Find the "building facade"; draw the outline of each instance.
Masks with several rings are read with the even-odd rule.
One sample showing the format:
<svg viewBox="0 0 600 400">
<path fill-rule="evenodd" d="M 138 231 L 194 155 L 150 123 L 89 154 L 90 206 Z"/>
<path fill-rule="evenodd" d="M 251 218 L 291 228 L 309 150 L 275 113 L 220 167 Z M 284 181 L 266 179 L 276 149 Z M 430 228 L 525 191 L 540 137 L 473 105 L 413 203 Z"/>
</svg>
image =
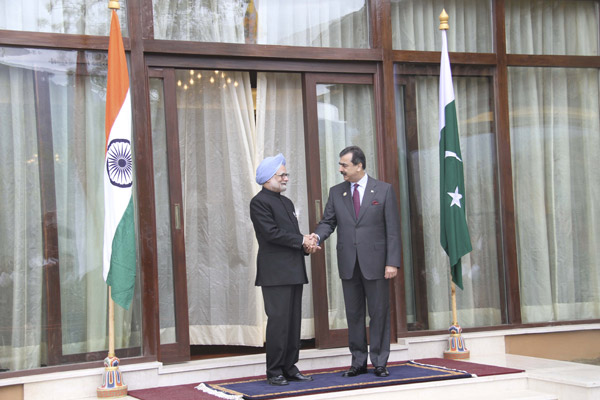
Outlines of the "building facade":
<svg viewBox="0 0 600 400">
<path fill-rule="evenodd" d="M 134 187 L 138 270 L 135 297 L 129 310 L 116 308 L 116 355 L 131 362 L 150 360 L 175 362 L 189 359 L 191 345 L 263 346 L 265 319 L 260 292 L 254 285 L 257 246 L 249 216 L 249 201 L 260 188 L 253 177 L 261 158 L 283 152 L 291 176 L 286 195 L 294 201 L 303 234 L 313 230 L 320 217 L 331 186 L 342 181 L 337 164 L 340 149 L 355 144 L 366 150 L 368 174 L 393 184 L 401 216 L 403 267 L 391 285 L 393 330 L 396 338 L 445 332 L 451 322 L 449 265 L 439 242 L 438 82 L 441 41 L 438 18 L 444 7 L 451 18 L 448 34 L 465 176 L 467 218 L 474 251 L 463 258 L 463 290 L 457 290 L 458 321 L 468 331 L 600 321 L 600 170 L 596 156 L 600 151 L 600 5 L 598 0 L 130 0 L 121 1 L 119 15 L 128 59 L 132 99 L 135 164 Z M 3 156 L 0 171 L 0 376 L 100 365 L 107 348 L 107 288 L 102 278 L 104 119 L 109 22 L 108 1 L 0 1 L 0 148 Z M 302 336 L 321 348 L 346 346 L 345 317 L 333 238 L 309 260 L 310 284 L 304 292 Z"/>
</svg>

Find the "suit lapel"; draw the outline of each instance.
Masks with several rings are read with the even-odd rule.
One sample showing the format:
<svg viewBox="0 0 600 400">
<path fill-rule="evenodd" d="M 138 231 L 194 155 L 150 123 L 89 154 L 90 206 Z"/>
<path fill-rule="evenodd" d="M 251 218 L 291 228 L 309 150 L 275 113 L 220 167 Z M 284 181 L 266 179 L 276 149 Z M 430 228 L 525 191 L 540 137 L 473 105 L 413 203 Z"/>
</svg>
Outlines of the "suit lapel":
<svg viewBox="0 0 600 400">
<path fill-rule="evenodd" d="M 361 219 L 366 212 L 368 207 L 370 207 L 373 198 L 375 193 L 376 184 L 376 180 L 369 176 L 366 187 L 364 192 L 362 201 L 357 222 Z"/>
</svg>

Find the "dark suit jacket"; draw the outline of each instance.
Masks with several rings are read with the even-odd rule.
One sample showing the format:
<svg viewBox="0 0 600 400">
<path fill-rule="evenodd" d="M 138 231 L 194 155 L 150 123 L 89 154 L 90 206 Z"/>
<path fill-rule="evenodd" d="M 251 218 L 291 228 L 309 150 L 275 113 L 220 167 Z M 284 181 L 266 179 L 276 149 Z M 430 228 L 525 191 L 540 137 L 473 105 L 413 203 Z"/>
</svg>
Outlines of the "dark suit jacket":
<svg viewBox="0 0 600 400">
<path fill-rule="evenodd" d="M 339 274 L 341 279 L 351 279 L 357 258 L 362 272 L 366 279 L 384 279 L 385 266 L 401 267 L 401 255 L 400 228 L 397 205 L 393 188 L 390 184 L 377 180 L 369 176 L 367 182 L 358 218 L 356 218 L 352 200 L 352 194 L 349 182 L 343 182 L 331 188 L 323 217 L 314 232 L 319 235 L 322 243 L 337 228 L 337 253 Z"/>
<path fill-rule="evenodd" d="M 304 259 L 305 253 L 302 246 L 303 236 L 300 232 L 294 206 L 291 200 L 279 193 L 264 188 L 250 201 L 250 215 L 259 245 L 257 260 L 257 274 L 255 284 L 259 286 L 270 286 L 300 284 L 308 283 Z"/>
</svg>

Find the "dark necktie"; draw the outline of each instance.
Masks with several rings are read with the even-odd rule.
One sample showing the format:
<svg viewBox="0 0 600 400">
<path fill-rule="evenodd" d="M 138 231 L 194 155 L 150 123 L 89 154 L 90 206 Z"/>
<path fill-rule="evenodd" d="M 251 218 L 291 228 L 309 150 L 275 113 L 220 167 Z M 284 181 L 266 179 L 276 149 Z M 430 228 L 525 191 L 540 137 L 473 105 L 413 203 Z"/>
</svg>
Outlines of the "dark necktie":
<svg viewBox="0 0 600 400">
<path fill-rule="evenodd" d="M 355 183 L 354 185 L 353 198 L 353 202 L 355 213 L 356 218 L 358 218 L 360 207 L 360 195 L 358 191 L 358 187 L 359 187 L 358 183 Z"/>
</svg>

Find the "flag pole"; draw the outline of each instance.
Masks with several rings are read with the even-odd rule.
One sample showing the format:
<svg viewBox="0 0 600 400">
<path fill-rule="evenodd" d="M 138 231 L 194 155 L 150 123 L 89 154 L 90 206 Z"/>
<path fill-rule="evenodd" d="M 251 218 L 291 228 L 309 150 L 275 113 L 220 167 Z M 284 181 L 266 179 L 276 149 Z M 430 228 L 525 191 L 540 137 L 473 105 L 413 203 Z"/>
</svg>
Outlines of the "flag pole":
<svg viewBox="0 0 600 400">
<path fill-rule="evenodd" d="M 103 385 L 97 388 L 97 398 L 114 398 L 125 397 L 127 394 L 127 385 L 124 384 L 119 367 L 120 360 L 116 357 L 115 352 L 114 322 L 115 318 L 114 307 L 114 301 L 112 298 L 112 288 L 108 285 L 108 337 L 109 345 L 108 354 L 104 361 Z M 120 5 L 118 0 L 110 0 L 108 6 L 112 11 L 120 9 Z"/>
<path fill-rule="evenodd" d="M 109 285 L 108 289 L 109 289 L 108 295 L 109 299 L 109 321 L 108 319 L 109 327 L 109 346 L 108 357 L 115 357 L 114 332 L 114 302 L 112 299 L 112 289 Z"/>
<path fill-rule="evenodd" d="M 444 359 L 466 359 L 470 358 L 470 351 L 466 348 L 464 340 L 461 335 L 462 329 L 458 323 L 456 301 L 456 289 L 455 284 L 452 279 L 452 274 L 450 274 L 451 296 L 452 318 L 452 324 L 448 330 L 450 334 L 449 341 L 449 346 L 448 350 L 444 351 Z M 449 28 L 449 17 L 444 8 L 439 17 L 440 21 L 439 30 L 447 31 Z"/>
</svg>

